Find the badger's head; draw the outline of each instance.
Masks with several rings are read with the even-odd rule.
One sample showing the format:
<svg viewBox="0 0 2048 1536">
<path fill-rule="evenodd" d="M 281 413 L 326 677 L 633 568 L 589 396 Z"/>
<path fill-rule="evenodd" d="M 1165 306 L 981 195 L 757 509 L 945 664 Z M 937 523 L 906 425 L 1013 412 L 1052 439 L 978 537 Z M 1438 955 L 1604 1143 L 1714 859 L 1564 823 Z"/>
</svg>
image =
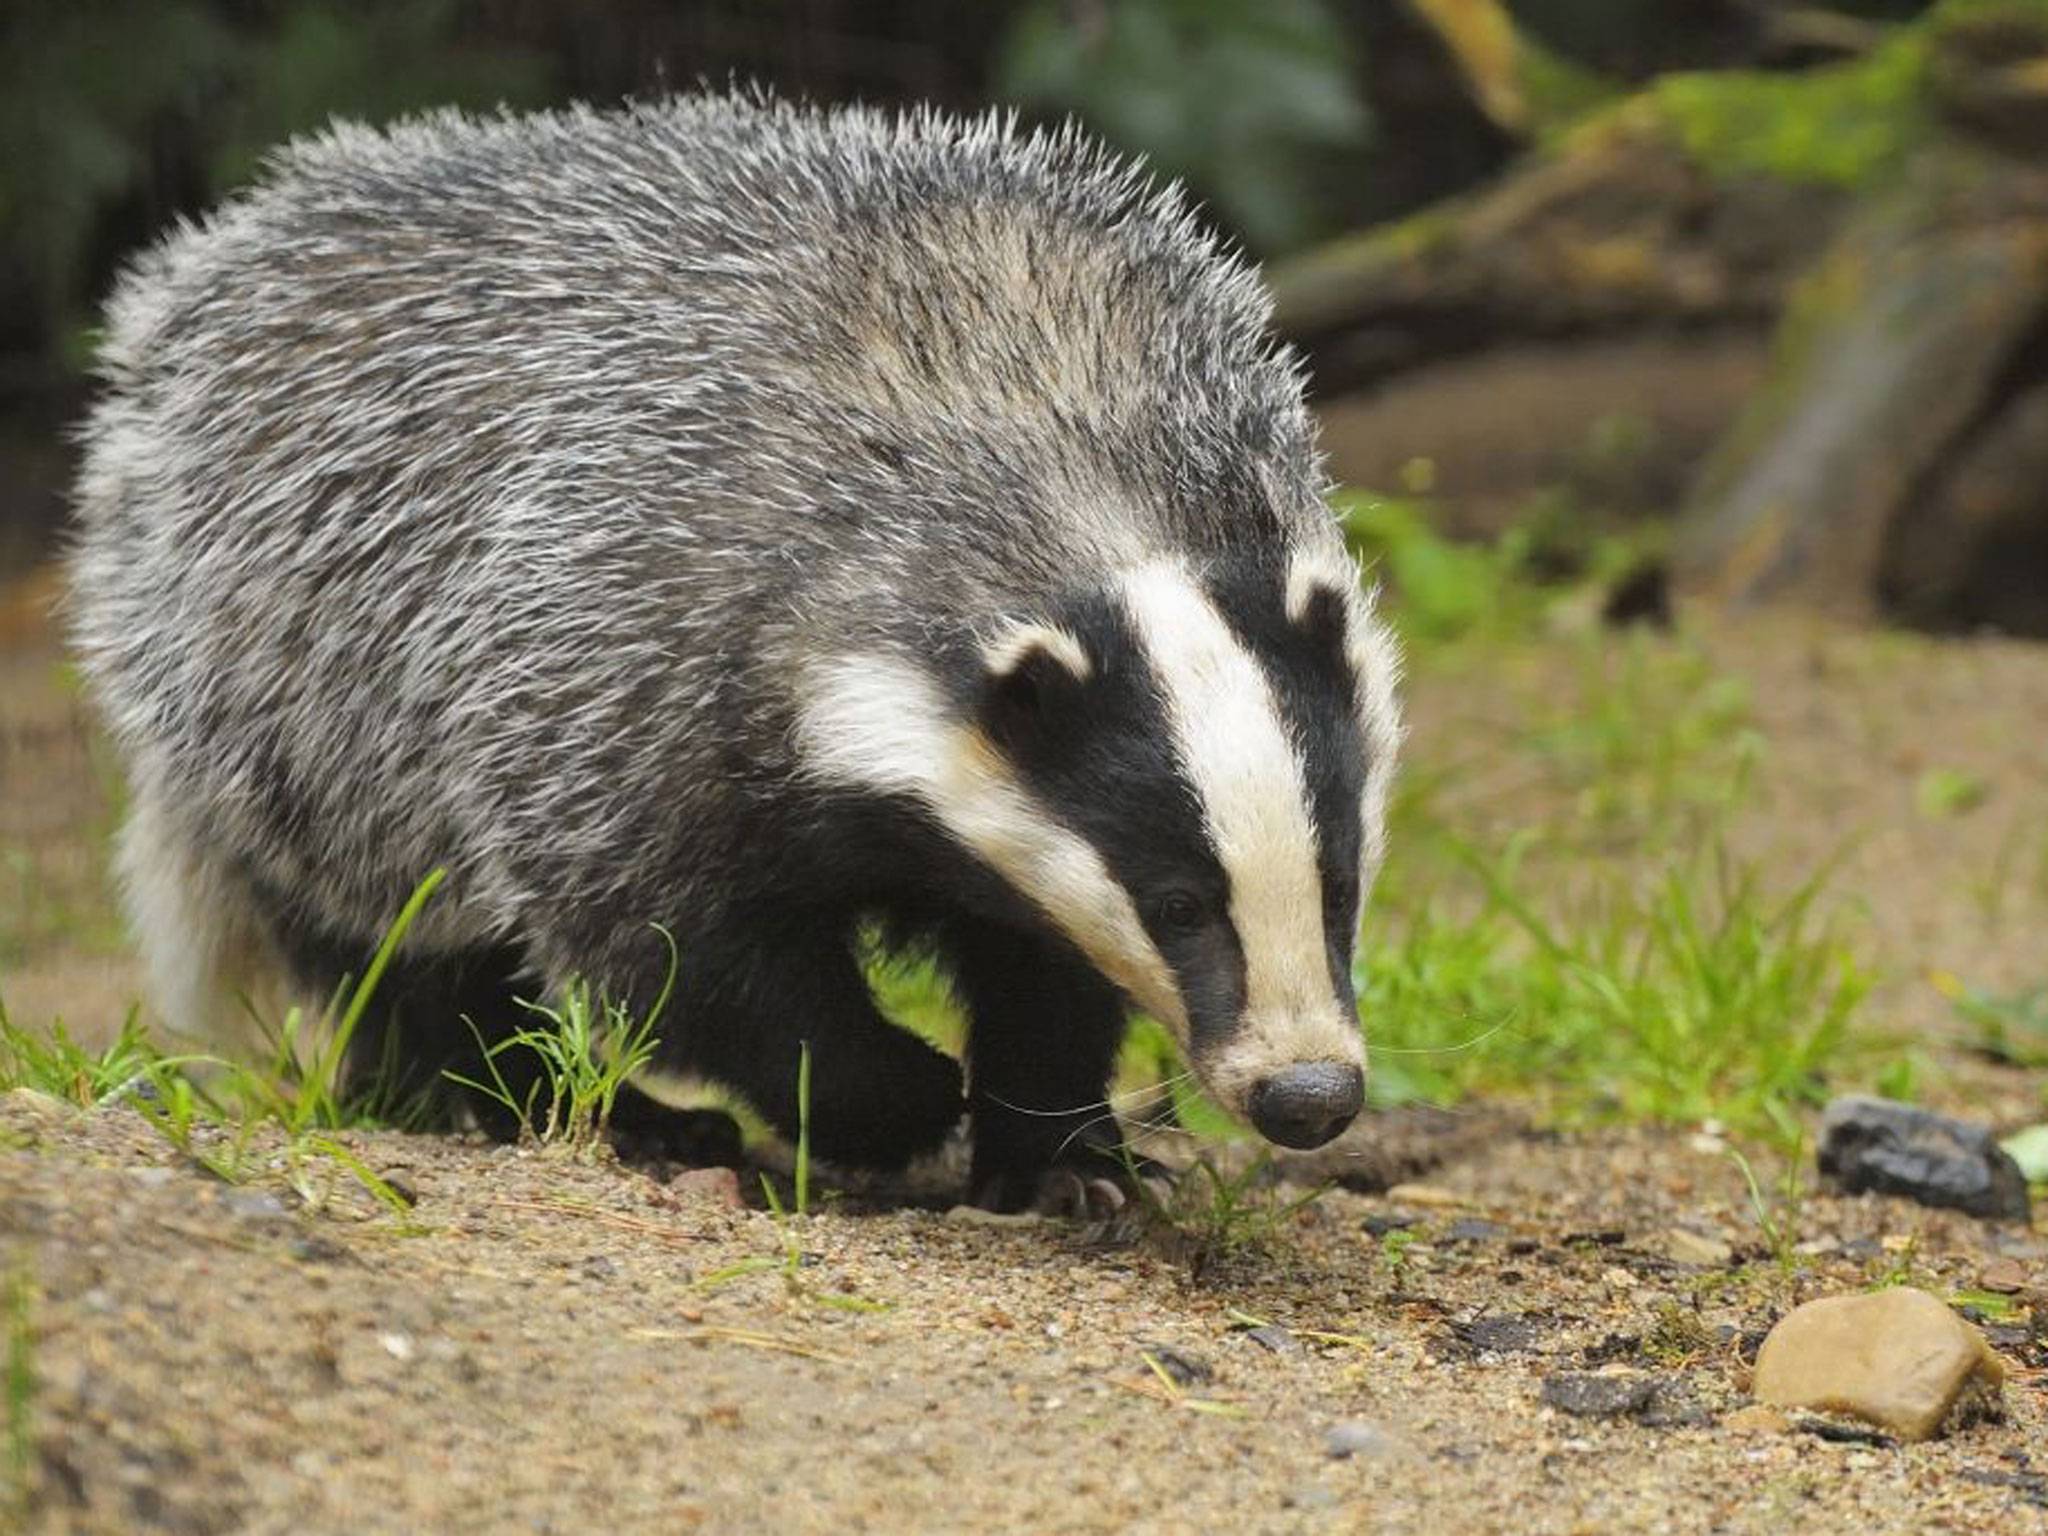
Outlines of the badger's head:
<svg viewBox="0 0 2048 1536">
<path fill-rule="evenodd" d="M 1381 860 L 1386 793 L 1398 735 L 1392 647 L 1335 542 L 1306 551 L 1215 563 L 1197 572 L 1168 560 L 1136 567 L 1043 613 L 1009 616 L 984 628 L 966 665 L 944 674 L 905 660 L 843 658 L 811 681 L 802 730 L 808 764 L 829 778 L 912 795 L 1141 1007 L 1173 1030 L 1210 1095 L 1282 1146 L 1319 1146 L 1349 1125 L 1363 1103 L 1365 1051 L 1350 979 L 1361 904 Z"/>
</svg>

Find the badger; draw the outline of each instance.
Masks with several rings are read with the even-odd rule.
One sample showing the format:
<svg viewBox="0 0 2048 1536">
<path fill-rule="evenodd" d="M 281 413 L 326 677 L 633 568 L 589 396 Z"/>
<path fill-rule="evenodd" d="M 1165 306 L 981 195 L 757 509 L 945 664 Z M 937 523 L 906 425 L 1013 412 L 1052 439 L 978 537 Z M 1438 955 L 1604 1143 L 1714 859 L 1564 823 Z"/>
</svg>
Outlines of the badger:
<svg viewBox="0 0 2048 1536">
<path fill-rule="evenodd" d="M 1031 1203 L 1054 1172 L 1101 1164 L 1119 1150 L 1104 1098 L 1130 1013 L 1163 1022 L 1210 1095 L 1281 1146 L 1322 1145 L 1361 1109 L 1366 1055 L 1350 978 L 1363 901 L 1378 868 L 1398 735 L 1395 650 L 1329 510 L 1298 358 L 1273 340 L 1257 274 L 1202 227 L 1184 196 L 1067 128 L 1025 131 L 1012 118 L 803 106 L 744 92 L 519 116 L 428 115 L 381 130 L 340 124 L 276 153 L 256 185 L 134 262 L 108 302 L 98 398 L 84 426 L 72 568 L 75 644 L 131 786 L 118 862 L 154 1005 L 177 1031 L 209 1035 L 264 978 L 315 999 L 363 963 L 424 871 L 446 870 L 357 1042 L 433 1084 L 532 1019 L 517 1004 L 587 980 L 647 1008 L 680 962 L 659 1064 L 723 1085 L 824 1159 L 886 1170 L 941 1146 L 966 1117 L 973 1198 L 1002 1209 Z M 932 947 L 970 1020 L 963 1065 L 879 1012 L 858 955 L 874 924 Z"/>
</svg>

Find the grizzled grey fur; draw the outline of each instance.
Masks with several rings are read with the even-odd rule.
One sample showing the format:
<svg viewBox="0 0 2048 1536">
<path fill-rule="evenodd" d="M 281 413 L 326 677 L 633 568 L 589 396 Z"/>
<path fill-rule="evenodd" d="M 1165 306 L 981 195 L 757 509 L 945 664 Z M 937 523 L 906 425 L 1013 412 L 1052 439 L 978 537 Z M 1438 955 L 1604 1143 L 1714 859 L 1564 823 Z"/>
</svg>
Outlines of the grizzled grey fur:
<svg viewBox="0 0 2048 1536">
<path fill-rule="evenodd" d="M 346 126 L 281 151 L 256 187 L 137 261 L 112 298 L 102 361 L 105 391 L 86 427 L 75 568 L 77 645 L 133 781 L 123 865 L 161 1008 L 182 1027 L 216 1024 L 251 952 L 292 948 L 287 932 L 369 943 L 428 869 L 450 872 L 414 937 L 421 954 L 516 953 L 533 994 L 582 973 L 645 999 L 667 963 L 651 922 L 678 930 L 685 990 L 729 921 L 756 923 L 763 894 L 805 889 L 804 841 L 780 835 L 831 799 L 804 771 L 798 681 L 819 657 L 894 655 L 930 669 L 1079 582 L 1168 553 L 1195 566 L 1250 543 L 1337 553 L 1295 360 L 1267 339 L 1268 304 L 1254 275 L 1200 232 L 1179 199 L 1070 133 L 1021 135 L 1001 120 L 803 109 L 740 97 L 511 118 L 436 115 L 380 132 Z M 1364 856 L 1373 861 L 1395 730 L 1390 657 L 1371 634 L 1358 696 L 1371 769 Z"/>
</svg>

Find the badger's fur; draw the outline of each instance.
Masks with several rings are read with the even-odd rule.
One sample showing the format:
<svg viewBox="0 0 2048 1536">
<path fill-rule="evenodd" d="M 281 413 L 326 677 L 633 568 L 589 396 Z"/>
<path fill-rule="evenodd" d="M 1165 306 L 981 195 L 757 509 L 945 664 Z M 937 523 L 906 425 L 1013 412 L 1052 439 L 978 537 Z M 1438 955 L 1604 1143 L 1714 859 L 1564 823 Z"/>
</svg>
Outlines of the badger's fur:
<svg viewBox="0 0 2048 1536">
<path fill-rule="evenodd" d="M 1364 1056 L 1348 979 L 1361 899 L 1376 869 L 1397 734 L 1392 656 L 1329 515 L 1295 359 L 1270 341 L 1263 289 L 1164 193 L 1072 133 L 711 96 L 614 111 L 338 129 L 280 153 L 259 186 L 140 260 L 110 302 L 101 398 L 86 427 L 74 576 L 77 641 L 133 781 L 121 863 L 160 1011 L 184 1030 L 216 1029 L 262 956 L 317 993 L 360 963 L 422 873 L 445 865 L 449 881 L 409 940 L 404 1051 L 423 1082 L 461 1054 L 466 1013 L 489 1035 L 521 1020 L 508 1003 L 585 975 L 644 1005 L 669 967 L 655 922 L 676 935 L 682 984 L 662 1030 L 667 1063 L 728 1083 L 791 1129 L 800 1041 L 815 1051 L 812 1137 L 822 1155 L 887 1165 L 933 1145 L 972 1107 L 977 1184 L 998 1203 L 1018 1200 L 1099 1110 L 1128 1003 L 1167 1022 L 1214 1093 L 1280 1140 L 1321 1140 L 1355 1111 Z M 970 1075 L 875 1012 L 850 944 L 870 919 L 931 938 L 971 1012 Z"/>
</svg>

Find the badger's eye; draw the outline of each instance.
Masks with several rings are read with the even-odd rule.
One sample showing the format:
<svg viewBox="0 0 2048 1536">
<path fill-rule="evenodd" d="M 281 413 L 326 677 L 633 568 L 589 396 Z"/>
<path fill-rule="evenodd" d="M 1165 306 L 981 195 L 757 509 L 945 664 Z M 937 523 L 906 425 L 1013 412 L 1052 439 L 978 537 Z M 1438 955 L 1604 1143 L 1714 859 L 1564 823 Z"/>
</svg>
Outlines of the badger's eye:
<svg viewBox="0 0 2048 1536">
<path fill-rule="evenodd" d="M 1176 890 L 1168 892 L 1157 901 L 1155 911 L 1159 924 L 1170 932 L 1187 933 L 1196 931 L 1205 926 L 1207 914 L 1203 903 L 1191 893 Z"/>
</svg>

